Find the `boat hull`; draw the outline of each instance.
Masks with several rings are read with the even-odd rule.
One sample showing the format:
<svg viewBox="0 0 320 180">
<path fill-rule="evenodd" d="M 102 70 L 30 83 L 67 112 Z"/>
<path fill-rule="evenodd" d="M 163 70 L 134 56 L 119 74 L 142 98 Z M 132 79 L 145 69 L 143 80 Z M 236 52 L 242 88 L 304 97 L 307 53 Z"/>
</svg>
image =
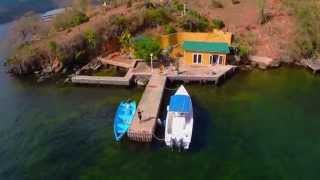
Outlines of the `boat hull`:
<svg viewBox="0 0 320 180">
<path fill-rule="evenodd" d="M 136 110 L 136 102 L 134 101 L 128 102 L 122 101 L 124 102 L 121 102 L 117 109 L 114 120 L 114 133 L 115 139 L 116 141 L 120 141 L 122 137 L 123 137 L 130 127 L 132 123 Z"/>
<path fill-rule="evenodd" d="M 166 125 L 165 134 L 165 141 L 166 145 L 173 148 L 174 147 L 186 149 L 190 149 L 189 148 L 191 142 L 193 127 L 193 109 L 192 105 L 191 98 L 186 90 L 182 85 L 170 99 L 170 103 L 167 109 Z"/>
</svg>

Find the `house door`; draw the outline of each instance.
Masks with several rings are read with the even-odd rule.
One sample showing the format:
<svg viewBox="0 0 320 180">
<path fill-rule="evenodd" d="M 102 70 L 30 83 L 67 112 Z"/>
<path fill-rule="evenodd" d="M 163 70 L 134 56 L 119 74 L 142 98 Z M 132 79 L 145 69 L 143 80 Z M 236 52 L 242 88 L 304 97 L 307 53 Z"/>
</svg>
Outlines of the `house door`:
<svg viewBox="0 0 320 180">
<path fill-rule="evenodd" d="M 219 64 L 219 55 L 211 55 L 209 61 L 210 64 L 212 65 Z"/>
</svg>

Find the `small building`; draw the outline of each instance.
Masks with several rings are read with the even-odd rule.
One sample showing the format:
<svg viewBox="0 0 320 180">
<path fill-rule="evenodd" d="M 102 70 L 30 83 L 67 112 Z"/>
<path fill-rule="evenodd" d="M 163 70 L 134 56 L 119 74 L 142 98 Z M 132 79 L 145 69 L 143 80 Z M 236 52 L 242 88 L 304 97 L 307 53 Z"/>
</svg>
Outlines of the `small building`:
<svg viewBox="0 0 320 180">
<path fill-rule="evenodd" d="M 226 65 L 227 63 L 227 56 L 230 52 L 228 44 L 223 42 L 207 42 L 187 41 L 183 41 L 183 52 L 184 50 L 183 57 L 186 64 L 196 64 L 213 65 L 218 64 L 222 65 Z"/>
<path fill-rule="evenodd" d="M 189 32 L 180 32 L 168 35 L 161 36 L 160 41 L 161 47 L 164 49 L 170 49 L 170 56 L 175 59 L 180 57 L 183 59 L 183 63 L 190 65 L 217 65 L 215 64 L 225 65 L 229 64 L 228 57 L 230 53 L 230 47 L 232 39 L 232 34 L 227 32 L 218 31 L 214 31 L 209 33 Z"/>
</svg>

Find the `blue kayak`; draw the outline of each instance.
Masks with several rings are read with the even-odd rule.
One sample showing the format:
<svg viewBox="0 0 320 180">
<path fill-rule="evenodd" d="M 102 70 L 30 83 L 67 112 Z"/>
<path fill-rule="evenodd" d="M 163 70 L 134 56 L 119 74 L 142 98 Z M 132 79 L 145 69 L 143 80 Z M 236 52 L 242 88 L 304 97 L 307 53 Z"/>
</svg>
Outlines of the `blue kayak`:
<svg viewBox="0 0 320 180">
<path fill-rule="evenodd" d="M 114 120 L 114 133 L 116 141 L 120 141 L 120 140 L 130 127 L 136 111 L 136 102 L 134 101 L 125 101 L 121 102 L 117 109 Z"/>
</svg>

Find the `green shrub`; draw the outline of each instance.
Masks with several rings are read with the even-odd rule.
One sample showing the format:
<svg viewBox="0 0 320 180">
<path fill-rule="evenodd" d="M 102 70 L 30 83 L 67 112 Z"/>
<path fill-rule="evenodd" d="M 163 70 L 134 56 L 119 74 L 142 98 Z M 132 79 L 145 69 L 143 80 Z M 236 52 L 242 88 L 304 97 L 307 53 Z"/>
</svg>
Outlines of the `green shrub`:
<svg viewBox="0 0 320 180">
<path fill-rule="evenodd" d="M 248 57 L 250 53 L 250 48 L 246 46 L 238 46 L 239 52 L 239 54 L 237 54 L 241 57 L 240 58 L 244 59 L 248 58 Z"/>
<path fill-rule="evenodd" d="M 202 16 L 196 12 L 194 11 L 189 11 L 186 15 L 181 18 L 179 24 L 181 28 L 182 28 L 186 31 L 196 32 L 200 32 L 207 31 L 209 26 L 209 24 L 208 19 Z"/>
<path fill-rule="evenodd" d="M 213 19 L 212 22 L 211 26 L 212 24 L 212 28 L 217 29 L 221 29 L 225 27 L 225 25 L 223 21 L 219 19 Z"/>
<path fill-rule="evenodd" d="M 165 29 L 166 34 L 170 34 L 175 33 L 177 32 L 175 28 L 171 25 L 167 25 L 166 24 Z"/>
<path fill-rule="evenodd" d="M 97 33 L 93 30 L 90 29 L 84 32 L 84 37 L 88 47 L 91 49 L 95 49 L 96 48 L 99 41 Z"/>
<path fill-rule="evenodd" d="M 111 21 L 110 26 L 108 25 L 110 27 L 108 27 L 111 33 L 112 31 L 113 36 L 116 36 L 114 37 L 121 35 L 121 33 L 130 28 L 129 27 L 130 22 L 128 20 L 125 16 L 113 16 L 110 21 Z"/>
<path fill-rule="evenodd" d="M 85 22 L 89 21 L 89 17 L 85 14 L 79 11 L 74 10 L 70 9 L 72 10 L 67 10 L 63 13 L 56 16 L 53 21 L 53 24 L 56 30 L 60 31 L 63 30 L 73 27 L 77 26 Z"/>
<path fill-rule="evenodd" d="M 149 9 L 145 10 L 144 15 L 144 20 L 145 24 L 151 26 L 162 25 L 167 24 L 170 20 L 170 19 L 167 12 L 165 8 L 157 8 L 155 9 Z"/>
<path fill-rule="evenodd" d="M 51 53 L 56 54 L 58 50 L 58 46 L 56 42 L 54 41 L 49 41 L 48 46 L 48 47 L 51 52 Z"/>
<path fill-rule="evenodd" d="M 235 39 L 233 43 L 233 46 L 238 48 L 239 50 L 238 55 L 239 55 L 241 59 L 247 59 L 247 58 L 250 54 L 251 53 L 256 40 L 256 38 L 255 34 L 251 33 L 245 33 L 247 34 L 242 34 L 239 36 L 235 37 Z"/>
<path fill-rule="evenodd" d="M 73 17 L 71 23 L 72 26 L 76 26 L 88 21 L 89 21 L 89 17 L 85 14 L 81 12 L 77 12 Z"/>
<path fill-rule="evenodd" d="M 127 52 L 130 52 L 130 50 L 132 46 L 132 36 L 129 31 L 127 31 L 127 30 L 123 32 L 119 38 L 119 41 L 121 45 L 123 50 Z"/>
<path fill-rule="evenodd" d="M 172 3 L 174 7 L 177 11 L 183 11 L 184 7 L 184 5 L 179 2 L 180 1 L 174 0 Z"/>
<path fill-rule="evenodd" d="M 160 44 L 158 41 L 150 37 L 142 37 L 144 38 L 138 39 L 134 42 L 134 54 L 136 58 L 145 59 L 143 60 L 149 61 L 150 59 L 150 54 L 152 53 L 154 57 L 158 57 L 159 56 L 161 51 Z"/>
</svg>

